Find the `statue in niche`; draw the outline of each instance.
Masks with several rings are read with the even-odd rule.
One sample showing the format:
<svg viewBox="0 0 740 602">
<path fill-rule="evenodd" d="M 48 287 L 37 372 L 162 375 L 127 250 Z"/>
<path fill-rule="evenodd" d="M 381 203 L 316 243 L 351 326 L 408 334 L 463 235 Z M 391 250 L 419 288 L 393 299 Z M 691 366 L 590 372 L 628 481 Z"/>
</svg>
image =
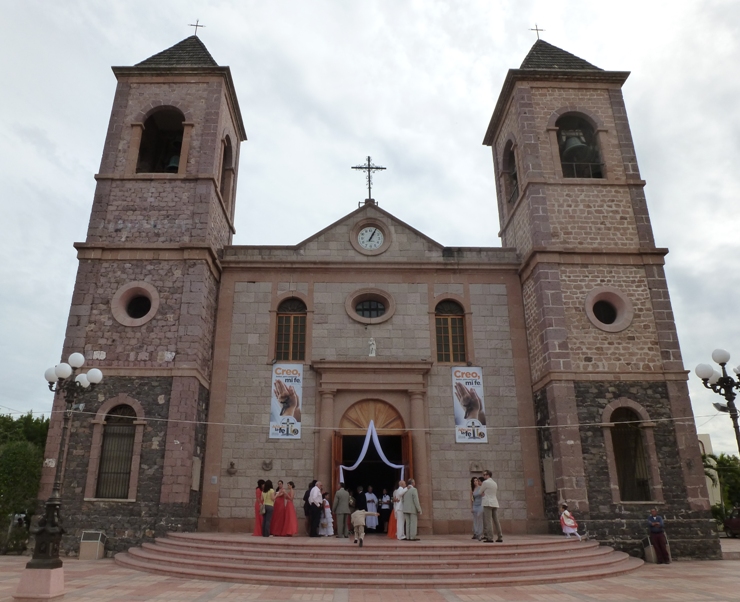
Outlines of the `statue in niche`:
<svg viewBox="0 0 740 602">
<path fill-rule="evenodd" d="M 369 340 L 369 357 L 375 357 L 376 355 L 376 349 L 377 347 L 375 339 L 371 337 Z"/>
</svg>

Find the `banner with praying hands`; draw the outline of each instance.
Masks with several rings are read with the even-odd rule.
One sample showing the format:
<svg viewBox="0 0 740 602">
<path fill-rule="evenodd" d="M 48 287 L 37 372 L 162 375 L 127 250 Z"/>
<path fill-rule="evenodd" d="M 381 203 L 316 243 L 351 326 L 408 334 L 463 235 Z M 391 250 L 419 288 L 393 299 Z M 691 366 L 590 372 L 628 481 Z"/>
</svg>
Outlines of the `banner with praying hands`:
<svg viewBox="0 0 740 602">
<path fill-rule="evenodd" d="M 457 443 L 488 443 L 484 399 L 482 368 L 478 367 L 469 367 L 457 366 L 451 368 L 453 401 L 455 424 L 455 437 Z"/>
<path fill-rule="evenodd" d="M 302 396 L 303 364 L 274 364 L 272 376 L 269 439 L 301 439 L 301 412 Z"/>
</svg>

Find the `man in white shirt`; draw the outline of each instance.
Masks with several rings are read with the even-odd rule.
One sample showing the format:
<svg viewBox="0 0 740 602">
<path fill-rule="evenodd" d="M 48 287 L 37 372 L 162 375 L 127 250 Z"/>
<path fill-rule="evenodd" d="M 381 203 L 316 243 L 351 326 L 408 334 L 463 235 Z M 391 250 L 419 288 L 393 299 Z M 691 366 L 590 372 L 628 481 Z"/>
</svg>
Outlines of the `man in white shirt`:
<svg viewBox="0 0 740 602">
<path fill-rule="evenodd" d="M 315 485 L 311 490 L 308 501 L 310 506 L 310 537 L 319 537 L 318 531 L 321 519 L 323 508 L 322 483 L 318 480 Z"/>
<path fill-rule="evenodd" d="M 368 530 L 376 531 L 378 524 L 378 516 L 375 516 L 378 512 L 377 506 L 378 502 L 378 498 L 373 492 L 372 486 L 368 486 L 368 490 L 365 495 L 367 506 L 367 512 L 369 513 L 366 518 L 366 526 Z"/>
<path fill-rule="evenodd" d="M 399 487 L 393 493 L 393 506 L 397 524 L 397 540 L 405 540 L 404 529 L 403 496 L 407 490 L 406 484 L 403 480 L 399 482 Z"/>
<path fill-rule="evenodd" d="M 497 514 L 499 503 L 497 497 L 497 484 L 492 478 L 492 473 L 486 469 L 483 474 L 484 479 L 481 486 L 483 515 L 483 537 L 482 541 L 489 543 L 493 543 L 493 528 L 495 527 L 497 534 L 496 542 L 503 542 L 501 526 Z"/>
</svg>

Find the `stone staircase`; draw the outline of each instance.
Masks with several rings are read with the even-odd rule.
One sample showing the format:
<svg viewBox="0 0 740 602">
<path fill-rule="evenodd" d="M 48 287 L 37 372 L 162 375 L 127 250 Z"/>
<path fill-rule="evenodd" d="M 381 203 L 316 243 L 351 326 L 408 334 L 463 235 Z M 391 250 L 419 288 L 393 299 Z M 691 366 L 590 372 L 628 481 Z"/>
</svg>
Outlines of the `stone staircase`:
<svg viewBox="0 0 740 602">
<path fill-rule="evenodd" d="M 465 539 L 461 536 L 428 536 L 419 542 L 393 541 L 383 536 L 367 535 L 362 550 L 349 539 L 323 538 L 261 538 L 243 534 L 203 533 L 171 533 L 167 536 L 116 555 L 114 560 L 122 566 L 175 577 L 283 586 L 341 588 L 411 588 L 424 589 L 505 586 L 585 580 L 615 576 L 638 568 L 644 562 L 593 541 L 579 542 L 556 536 L 509 536 L 504 543 L 487 544 Z"/>
</svg>

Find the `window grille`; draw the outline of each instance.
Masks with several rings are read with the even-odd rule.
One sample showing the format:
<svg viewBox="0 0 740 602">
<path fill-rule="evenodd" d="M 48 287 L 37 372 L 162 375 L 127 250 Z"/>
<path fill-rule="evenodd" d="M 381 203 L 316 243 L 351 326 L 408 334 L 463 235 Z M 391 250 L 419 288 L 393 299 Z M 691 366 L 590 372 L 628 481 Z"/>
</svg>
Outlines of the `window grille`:
<svg viewBox="0 0 740 602">
<path fill-rule="evenodd" d="M 436 308 L 435 313 L 437 356 L 437 362 L 466 362 L 465 341 L 464 310 L 457 302 L 447 300 L 439 303 Z"/>
<path fill-rule="evenodd" d="M 620 499 L 624 501 L 651 501 L 648 465 L 643 440 L 643 433 L 639 426 L 639 416 L 633 411 L 627 408 L 619 408 L 612 413 L 611 421 L 614 425 L 611 430 L 613 448 L 617 471 Z"/>
<path fill-rule="evenodd" d="M 127 499 L 128 495 L 136 427 L 134 421 L 136 414 L 133 408 L 127 405 L 121 405 L 112 409 L 106 417 L 103 433 L 103 440 L 99 468 L 96 497 L 100 498 L 121 499 Z"/>
<path fill-rule="evenodd" d="M 276 360 L 300 361 L 305 359 L 306 328 L 307 309 L 305 304 L 300 299 L 292 298 L 285 301 L 278 306 L 277 325 Z"/>
<path fill-rule="evenodd" d="M 355 312 L 360 316 L 366 318 L 376 318 L 385 314 L 386 308 L 383 302 L 373 299 L 358 302 L 355 307 Z"/>
</svg>

